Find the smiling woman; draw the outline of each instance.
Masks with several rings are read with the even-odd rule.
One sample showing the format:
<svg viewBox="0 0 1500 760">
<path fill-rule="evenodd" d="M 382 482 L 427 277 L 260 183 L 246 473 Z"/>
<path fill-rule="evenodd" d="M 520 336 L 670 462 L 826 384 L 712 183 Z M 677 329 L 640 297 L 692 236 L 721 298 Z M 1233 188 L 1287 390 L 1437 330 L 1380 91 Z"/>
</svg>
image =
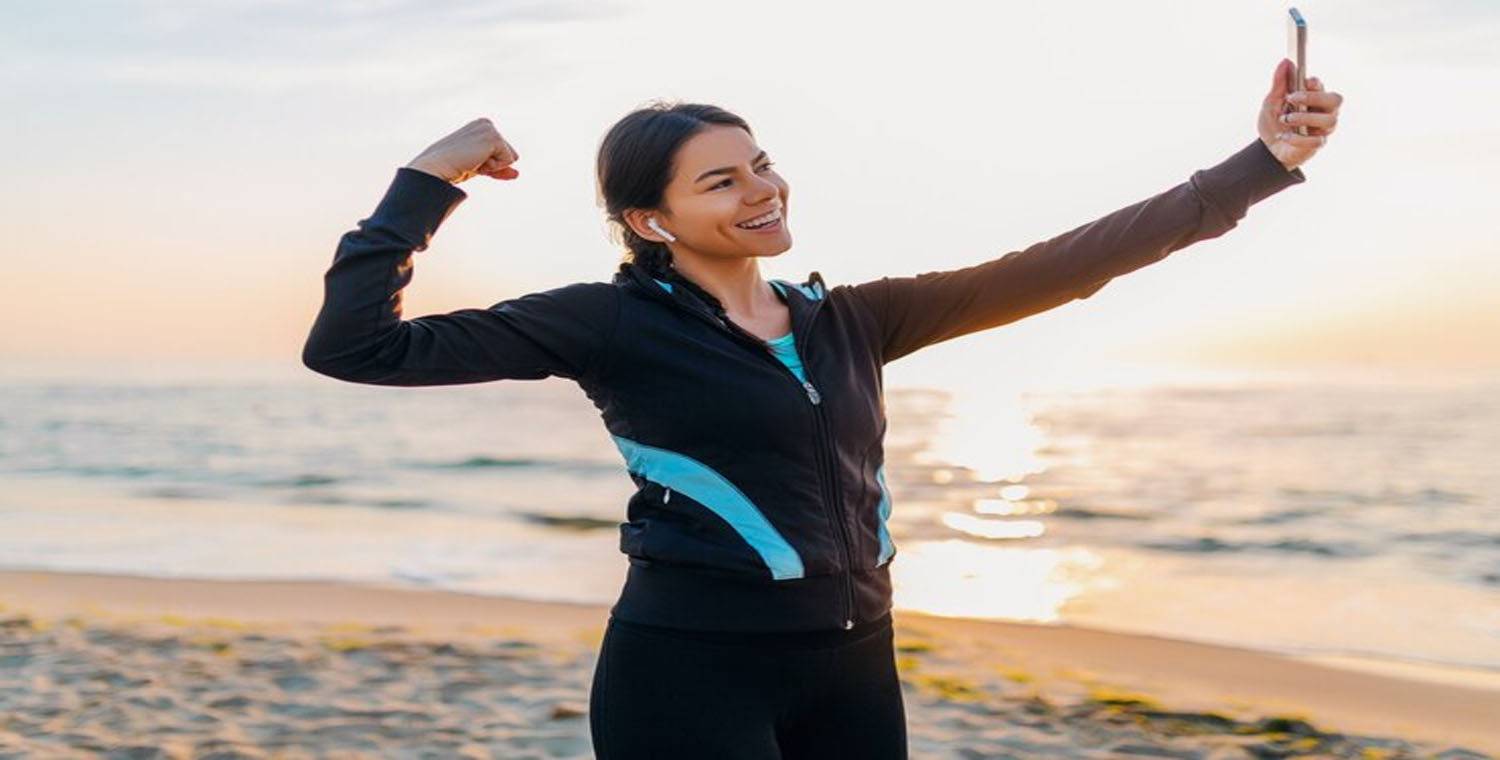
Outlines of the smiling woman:
<svg viewBox="0 0 1500 760">
<path fill-rule="evenodd" d="M 477 175 L 515 181 L 517 153 L 486 118 L 469 123 L 401 167 L 375 212 L 341 240 L 325 279 L 325 300 L 302 353 L 307 367 L 339 379 L 385 385 L 438 385 L 559 376 L 576 381 L 597 409 L 635 487 L 618 528 L 628 573 L 606 628 L 590 694 L 590 725 L 598 758 L 857 758 L 895 760 L 907 757 L 904 705 L 893 652 L 891 565 L 898 552 L 887 525 L 893 502 L 885 478 L 883 366 L 927 346 L 1022 319 L 1096 293 L 1111 280 L 1236 227 L 1250 206 L 1302 181 L 1307 148 L 1267 134 L 1162 192 L 1043 241 L 958 269 L 827 287 L 816 270 L 803 282 L 762 279 L 758 259 L 788 251 L 789 189 L 743 119 L 711 104 L 658 104 L 631 112 L 606 132 L 597 157 L 599 200 L 622 234 L 628 253 L 609 282 L 578 282 L 476 308 L 403 320 L 400 294 L 413 275 L 412 259 L 466 194 L 454 184 Z M 1338 106 L 1333 93 L 1311 92 L 1329 124 Z M 1264 127 L 1283 93 L 1266 99 Z"/>
</svg>

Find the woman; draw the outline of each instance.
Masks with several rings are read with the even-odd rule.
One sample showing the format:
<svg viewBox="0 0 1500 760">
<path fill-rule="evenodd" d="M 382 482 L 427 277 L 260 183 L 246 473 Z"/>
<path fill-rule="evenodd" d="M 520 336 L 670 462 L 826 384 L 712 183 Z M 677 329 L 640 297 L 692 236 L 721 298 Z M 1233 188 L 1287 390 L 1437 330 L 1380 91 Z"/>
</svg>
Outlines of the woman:
<svg viewBox="0 0 1500 760">
<path fill-rule="evenodd" d="M 600 413 L 635 485 L 619 540 L 630 565 L 606 629 L 589 699 L 592 737 L 599 758 L 906 758 L 905 712 L 892 647 L 889 565 L 896 552 L 885 523 L 892 507 L 883 469 L 882 365 L 928 345 L 1019 319 L 1095 293 L 1113 278 L 1235 227 L 1250 205 L 1305 179 L 1299 168 L 1333 132 L 1342 98 L 1311 79 L 1306 113 L 1291 113 L 1283 82 L 1290 62 L 1283 60 L 1260 108 L 1257 140 L 1171 189 L 1044 242 L 967 268 L 828 287 L 817 271 L 802 283 L 761 278 L 757 260 L 789 249 L 789 188 L 742 119 L 717 107 L 697 104 L 656 105 L 629 113 L 606 134 L 597 153 L 598 189 L 608 217 L 620 229 L 628 254 L 609 282 L 580 282 L 475 308 L 402 320 L 400 293 L 412 277 L 412 252 L 425 250 L 440 223 L 467 195 L 455 185 L 478 175 L 514 181 L 519 155 L 485 118 L 466 124 L 402 166 L 374 213 L 342 238 L 325 280 L 325 301 L 304 347 L 303 360 L 314 371 L 352 382 L 412 386 L 563 376 L 579 383 Z"/>
</svg>

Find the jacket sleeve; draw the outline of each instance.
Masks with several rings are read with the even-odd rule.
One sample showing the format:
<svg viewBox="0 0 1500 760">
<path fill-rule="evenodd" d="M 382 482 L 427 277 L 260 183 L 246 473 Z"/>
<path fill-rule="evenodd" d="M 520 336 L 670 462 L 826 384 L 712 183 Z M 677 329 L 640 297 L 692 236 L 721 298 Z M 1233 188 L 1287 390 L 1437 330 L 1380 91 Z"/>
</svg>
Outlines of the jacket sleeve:
<svg viewBox="0 0 1500 760">
<path fill-rule="evenodd" d="M 555 375 L 575 380 L 596 373 L 618 313 L 617 287 L 606 282 L 581 282 L 505 300 L 486 308 L 472 308 L 402 320 L 401 292 L 413 276 L 412 252 L 425 250 L 439 225 L 468 194 L 445 180 L 407 167 L 401 167 L 372 215 L 343 235 L 324 279 L 324 301 L 303 347 L 303 365 L 326 376 L 358 383 L 401 386 L 450 385 L 505 379 L 540 379 Z"/>
<path fill-rule="evenodd" d="M 949 271 L 934 271 L 906 277 L 887 277 L 850 286 L 852 297 L 874 316 L 881 337 L 883 361 L 888 363 L 928 345 L 1011 322 L 1096 293 L 1113 278 L 1161 260 L 1174 251 L 1201 240 L 1217 237 L 1235 227 L 1251 205 L 1305 179 L 1300 168 L 1288 172 L 1259 138 L 1214 166 L 1194 172 L 1189 179 L 1163 192 L 1057 236 L 980 264 Z"/>
</svg>

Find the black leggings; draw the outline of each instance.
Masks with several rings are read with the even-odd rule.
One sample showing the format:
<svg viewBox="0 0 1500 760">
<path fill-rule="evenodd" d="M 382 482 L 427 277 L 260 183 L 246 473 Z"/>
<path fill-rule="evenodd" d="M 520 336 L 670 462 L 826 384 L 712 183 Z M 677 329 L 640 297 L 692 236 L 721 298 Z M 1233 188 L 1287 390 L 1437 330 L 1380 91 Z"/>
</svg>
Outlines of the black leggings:
<svg viewBox="0 0 1500 760">
<path fill-rule="evenodd" d="M 863 760 L 905 760 L 908 756 L 904 706 L 894 656 L 890 613 L 849 630 L 778 633 L 696 632 L 609 619 L 593 676 L 589 715 L 593 747 L 598 760 L 685 759 L 799 760 L 803 758 L 859 758 Z"/>
</svg>

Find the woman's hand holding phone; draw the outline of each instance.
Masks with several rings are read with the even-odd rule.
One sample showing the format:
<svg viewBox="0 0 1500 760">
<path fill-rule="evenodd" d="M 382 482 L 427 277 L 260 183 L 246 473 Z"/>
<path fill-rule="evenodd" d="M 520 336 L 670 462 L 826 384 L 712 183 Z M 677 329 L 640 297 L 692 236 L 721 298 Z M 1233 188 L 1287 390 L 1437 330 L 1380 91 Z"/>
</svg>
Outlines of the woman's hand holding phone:
<svg viewBox="0 0 1500 760">
<path fill-rule="evenodd" d="M 1311 76 L 1305 79 L 1307 90 L 1293 93 L 1288 86 L 1289 77 L 1294 63 L 1284 57 L 1276 67 L 1270 92 L 1263 101 L 1257 124 L 1259 136 L 1274 156 L 1290 171 L 1303 164 L 1327 143 L 1328 136 L 1336 129 L 1339 110 L 1344 99 L 1339 93 L 1326 90 L 1320 79 Z M 1299 134 L 1297 127 L 1305 127 L 1306 135 Z M 1300 106 L 1306 106 L 1306 111 L 1295 110 Z"/>
</svg>

